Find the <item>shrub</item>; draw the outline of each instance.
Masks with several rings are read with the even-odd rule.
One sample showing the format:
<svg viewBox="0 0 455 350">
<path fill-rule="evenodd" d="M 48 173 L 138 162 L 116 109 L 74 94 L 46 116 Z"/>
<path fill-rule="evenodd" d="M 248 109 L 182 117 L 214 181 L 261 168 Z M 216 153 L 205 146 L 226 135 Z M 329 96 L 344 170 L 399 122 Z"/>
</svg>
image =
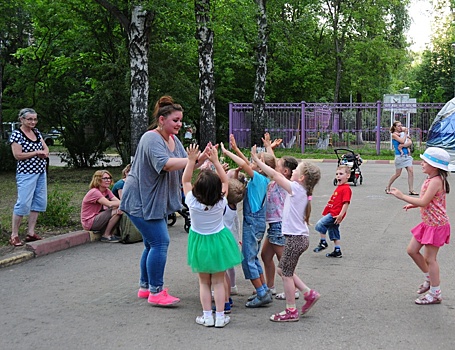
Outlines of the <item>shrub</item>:
<svg viewBox="0 0 455 350">
<path fill-rule="evenodd" d="M 13 156 L 10 145 L 1 141 L 1 138 L 0 141 L 0 160 L 1 158 L 0 167 L 0 172 L 16 171 L 16 166 L 17 165 L 16 160 Z"/>
<path fill-rule="evenodd" d="M 42 213 L 39 218 L 39 223 L 46 226 L 61 227 L 68 226 L 72 224 L 72 213 L 77 209 L 70 204 L 73 195 L 69 192 L 65 192 L 61 191 L 57 185 L 48 195 L 48 200 L 46 212 Z"/>
</svg>

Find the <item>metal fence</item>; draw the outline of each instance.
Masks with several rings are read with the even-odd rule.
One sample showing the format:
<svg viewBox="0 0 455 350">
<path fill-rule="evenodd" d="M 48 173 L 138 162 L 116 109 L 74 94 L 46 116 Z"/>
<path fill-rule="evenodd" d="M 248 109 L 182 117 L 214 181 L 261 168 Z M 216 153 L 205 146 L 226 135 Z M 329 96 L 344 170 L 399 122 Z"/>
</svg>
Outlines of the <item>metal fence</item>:
<svg viewBox="0 0 455 350">
<path fill-rule="evenodd" d="M 397 119 L 410 130 L 410 134 L 416 147 L 420 148 L 424 146 L 429 128 L 436 115 L 445 103 L 384 103 L 379 101 L 375 103 L 274 103 L 266 104 L 264 132 L 269 132 L 272 138 L 282 138 L 284 147 L 289 148 L 295 147 L 300 149 L 303 154 L 305 150 L 324 149 L 335 147 L 356 149 L 363 148 L 374 148 L 378 155 L 382 149 L 391 149 L 390 125 Z M 251 147 L 251 122 L 253 109 L 251 103 L 229 103 L 229 132 L 235 136 L 238 146 L 244 148 Z"/>
</svg>

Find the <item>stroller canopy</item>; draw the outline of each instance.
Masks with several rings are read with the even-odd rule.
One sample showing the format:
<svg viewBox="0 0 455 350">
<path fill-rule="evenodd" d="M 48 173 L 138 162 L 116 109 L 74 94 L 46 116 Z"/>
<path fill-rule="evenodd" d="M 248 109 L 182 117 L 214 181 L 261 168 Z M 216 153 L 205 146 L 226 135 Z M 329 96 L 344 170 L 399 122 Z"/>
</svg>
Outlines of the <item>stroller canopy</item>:
<svg viewBox="0 0 455 350">
<path fill-rule="evenodd" d="M 445 104 L 445 105 L 440 111 L 435 118 L 428 132 L 427 147 L 437 147 L 442 148 L 446 150 L 451 154 L 455 153 L 455 98 Z"/>
</svg>

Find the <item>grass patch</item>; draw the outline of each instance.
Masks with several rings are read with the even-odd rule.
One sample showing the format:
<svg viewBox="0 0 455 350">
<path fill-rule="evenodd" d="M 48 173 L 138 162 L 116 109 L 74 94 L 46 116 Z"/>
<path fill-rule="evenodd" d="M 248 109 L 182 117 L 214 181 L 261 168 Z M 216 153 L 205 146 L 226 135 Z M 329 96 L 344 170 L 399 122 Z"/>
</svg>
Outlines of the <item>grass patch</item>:
<svg viewBox="0 0 455 350">
<path fill-rule="evenodd" d="M 104 168 L 74 169 L 70 169 L 62 167 L 51 167 L 48 174 L 48 210 L 45 215 L 39 214 L 36 230 L 38 234 L 47 237 L 79 230 L 83 229 L 80 223 L 80 211 L 82 199 L 88 191 L 89 184 L 95 171 Z M 0 183 L 0 192 L 2 196 L 0 203 L 0 245 L 7 245 L 11 232 L 11 224 L 13 208 L 17 198 L 16 181 L 14 172 L 2 173 L 2 180 Z M 122 167 L 109 167 L 108 169 L 113 175 L 113 183 L 121 178 Z M 27 229 L 27 218 L 25 217 L 23 221 L 19 232 L 21 237 L 25 237 Z"/>
</svg>

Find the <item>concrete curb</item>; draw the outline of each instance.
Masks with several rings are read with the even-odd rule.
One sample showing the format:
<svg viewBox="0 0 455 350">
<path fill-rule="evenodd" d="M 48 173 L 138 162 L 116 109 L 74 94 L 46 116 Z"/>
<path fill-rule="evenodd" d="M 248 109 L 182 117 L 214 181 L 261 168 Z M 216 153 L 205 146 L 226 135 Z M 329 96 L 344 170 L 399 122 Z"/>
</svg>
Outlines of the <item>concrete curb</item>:
<svg viewBox="0 0 455 350">
<path fill-rule="evenodd" d="M 1 268 L 17 264 L 30 259 L 42 256 L 83 244 L 95 241 L 100 239 L 101 234 L 96 232 L 81 230 L 48 238 L 38 241 L 25 243 L 25 247 L 26 251 L 14 252 L 5 256 L 0 258 L 0 268 Z"/>
</svg>

